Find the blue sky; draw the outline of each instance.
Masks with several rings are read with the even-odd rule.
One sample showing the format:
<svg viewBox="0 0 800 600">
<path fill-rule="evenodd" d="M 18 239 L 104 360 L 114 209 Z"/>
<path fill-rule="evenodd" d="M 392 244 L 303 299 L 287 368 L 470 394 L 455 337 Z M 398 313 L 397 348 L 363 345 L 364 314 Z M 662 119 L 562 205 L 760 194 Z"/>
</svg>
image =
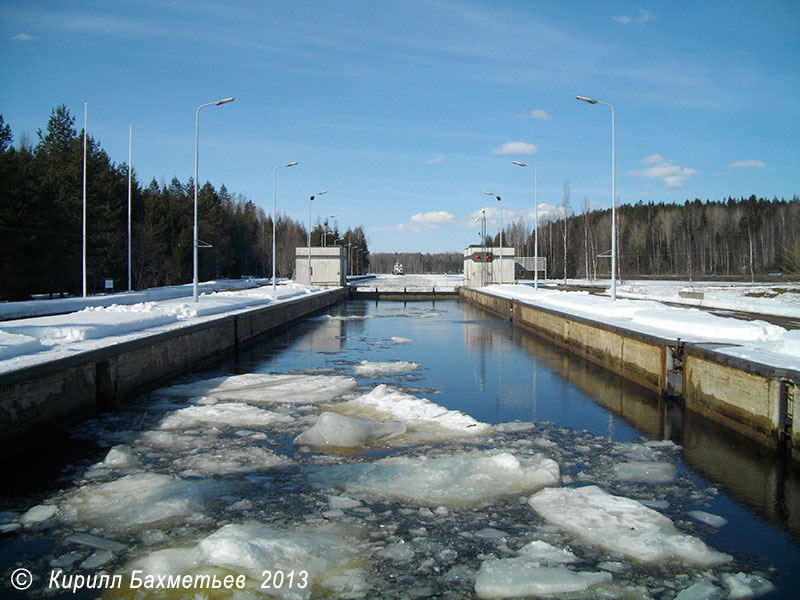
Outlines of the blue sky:
<svg viewBox="0 0 800 600">
<path fill-rule="evenodd" d="M 335 214 L 340 228 L 364 226 L 372 251 L 458 251 L 479 240 L 475 215 L 488 205 L 490 230 L 497 227 L 497 204 L 482 193 L 487 190 L 503 197 L 503 220 L 533 219 L 533 170 L 512 166 L 513 159 L 538 167 L 541 216 L 563 203 L 564 180 L 569 180 L 572 212 L 611 206 L 611 110 L 575 101 L 579 94 L 613 104 L 616 112 L 617 194 L 619 203 L 756 196 L 788 198 L 800 193 L 800 7 L 796 1 L 657 2 L 409 1 L 108 2 L 5 0 L 0 7 L 0 112 L 18 140 L 23 136 L 34 142 L 54 106 L 65 103 L 82 128 L 84 102 L 88 103 L 88 130 L 117 163 L 127 162 L 129 125 L 133 126 L 133 165 L 140 183 L 187 181 L 193 172 L 195 111 L 198 105 L 233 95 L 236 102 L 200 111 L 200 179 L 244 195 L 271 212 L 273 167 L 298 160 L 299 166 L 278 171 L 278 210 L 306 222 L 309 196 L 325 188 L 328 193 L 313 204 L 314 219 Z"/>
</svg>

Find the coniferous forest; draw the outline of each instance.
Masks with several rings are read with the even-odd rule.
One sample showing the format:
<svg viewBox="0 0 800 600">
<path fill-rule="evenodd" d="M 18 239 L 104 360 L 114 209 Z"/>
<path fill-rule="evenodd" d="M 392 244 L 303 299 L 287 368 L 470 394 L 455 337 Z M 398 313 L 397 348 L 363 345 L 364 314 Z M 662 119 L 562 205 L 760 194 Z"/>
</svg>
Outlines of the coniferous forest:
<svg viewBox="0 0 800 600">
<path fill-rule="evenodd" d="M 619 278 L 653 277 L 699 279 L 713 278 L 747 280 L 800 276 L 800 200 L 752 197 L 714 201 L 688 200 L 683 204 L 644 202 L 617 206 L 617 252 Z M 0 234 L 3 248 L 0 263 L 0 300 L 24 300 L 35 294 L 80 294 L 82 285 L 82 193 L 83 139 L 65 105 L 53 108 L 45 130 L 38 130 L 35 145 L 24 139 L 15 144 L 11 128 L 0 115 Z M 192 279 L 192 233 L 193 181 L 152 182 L 144 188 L 133 176 L 132 185 L 132 289 L 187 283 Z M 204 280 L 247 276 L 268 277 L 272 269 L 272 217 L 247 198 L 206 182 L 198 189 L 199 238 L 211 246 L 200 250 L 199 279 Z M 102 291 L 105 279 L 113 279 L 117 290 L 127 289 L 128 167 L 113 162 L 95 139 L 87 137 L 87 276 L 89 293 Z M 547 258 L 547 277 L 552 279 L 609 277 L 611 209 L 589 211 L 586 200 L 580 214 L 569 210 L 569 184 L 565 181 L 563 207 L 539 225 L 539 255 Z M 364 231 L 360 226 L 342 233 L 318 222 L 311 232 L 311 246 L 339 244 L 348 249 L 348 273 L 389 272 L 398 259 L 409 272 L 453 272 L 461 269 L 461 253 L 425 254 L 418 253 L 370 255 Z M 277 224 L 276 272 L 280 278 L 293 276 L 296 246 L 306 246 L 306 225 L 279 214 Z M 505 244 L 516 248 L 516 256 L 533 256 L 533 231 L 521 220 L 504 228 Z M 499 236 L 485 240 L 488 246 L 498 245 Z"/>
<path fill-rule="evenodd" d="M 35 145 L 23 139 L 15 145 L 11 128 L 0 115 L 0 235 L 3 242 L 0 263 L 0 300 L 25 300 L 33 294 L 80 294 L 82 290 L 82 221 L 83 139 L 65 105 L 52 110 L 45 131 L 38 130 Z M 184 183 L 175 178 L 166 185 L 153 180 L 145 188 L 134 177 L 131 186 L 131 266 L 133 290 L 192 281 L 192 255 L 194 182 L 190 179 Z M 239 278 L 243 276 L 270 277 L 272 270 L 272 217 L 248 199 L 206 182 L 198 189 L 198 237 L 212 247 L 200 248 L 199 279 Z M 102 292 L 105 279 L 113 279 L 115 290 L 128 289 L 128 165 L 114 163 L 96 140 L 87 135 L 87 293 Z M 279 214 L 276 226 L 276 272 L 280 278 L 293 276 L 296 247 L 307 245 L 307 226 Z M 340 235 L 336 227 L 325 236 L 327 244 L 342 244 L 359 257 L 350 262 L 354 273 L 365 272 L 370 262 L 366 238 L 361 226 Z M 311 232 L 311 245 L 321 246 L 323 227 L 319 223 Z"/>
</svg>

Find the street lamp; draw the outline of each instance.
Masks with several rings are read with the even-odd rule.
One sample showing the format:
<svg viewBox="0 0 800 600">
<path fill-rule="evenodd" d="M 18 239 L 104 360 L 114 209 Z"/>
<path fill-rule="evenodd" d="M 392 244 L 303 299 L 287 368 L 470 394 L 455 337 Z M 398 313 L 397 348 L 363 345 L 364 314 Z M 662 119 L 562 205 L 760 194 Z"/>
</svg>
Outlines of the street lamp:
<svg viewBox="0 0 800 600">
<path fill-rule="evenodd" d="M 616 301 L 616 239 L 615 194 L 615 113 L 614 108 L 611 104 L 582 96 L 576 96 L 577 100 L 591 104 L 601 104 L 607 106 L 611 109 L 612 125 L 612 220 L 611 243 L 611 297 L 612 301 Z"/>
<path fill-rule="evenodd" d="M 534 285 L 535 289 L 538 289 L 538 171 L 537 167 L 518 161 L 512 161 L 512 164 L 522 167 L 528 167 L 534 169 L 535 179 L 535 221 L 534 244 Z"/>
<path fill-rule="evenodd" d="M 497 201 L 500 203 L 500 230 L 499 235 L 500 257 L 500 275 L 499 282 L 501 286 L 503 283 L 503 269 L 502 265 L 503 255 L 503 232 L 502 209 L 502 201 L 500 196 L 496 196 Z M 493 192 L 484 192 L 485 195 L 494 196 Z"/>
<path fill-rule="evenodd" d="M 194 175 L 194 195 L 193 238 L 193 301 L 198 303 L 198 159 L 199 137 L 199 113 L 202 108 L 209 106 L 217 106 L 235 101 L 233 97 L 200 105 L 196 110 L 196 125 L 195 148 Z"/>
<path fill-rule="evenodd" d="M 309 201 L 309 210 L 308 231 L 307 235 L 308 255 L 308 277 L 309 285 L 311 285 L 311 247 L 310 243 L 311 221 L 311 203 L 316 197 L 327 193 L 327 190 L 323 190 L 314 195 L 310 196 Z"/>
<path fill-rule="evenodd" d="M 273 230 L 272 235 L 272 288 L 274 292 L 276 289 L 276 223 L 277 219 L 276 212 L 276 188 L 277 170 L 280 168 L 296 166 L 299 162 L 295 161 L 274 167 L 273 184 L 273 197 L 272 226 Z"/>
<path fill-rule="evenodd" d="M 324 218 L 324 230 L 322 236 L 323 242 L 323 246 L 327 247 L 327 241 L 328 223 L 328 219 L 336 218 L 338 216 L 336 215 L 329 215 Z"/>
</svg>

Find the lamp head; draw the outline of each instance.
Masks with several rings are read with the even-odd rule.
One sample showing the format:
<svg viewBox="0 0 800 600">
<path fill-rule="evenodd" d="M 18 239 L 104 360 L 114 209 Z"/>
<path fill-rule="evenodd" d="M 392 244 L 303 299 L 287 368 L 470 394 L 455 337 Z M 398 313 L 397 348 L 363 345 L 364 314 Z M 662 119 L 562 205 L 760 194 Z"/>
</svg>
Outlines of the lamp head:
<svg viewBox="0 0 800 600">
<path fill-rule="evenodd" d="M 232 102 L 236 99 L 232 97 L 228 98 L 226 98 L 215 102 L 214 104 L 217 105 L 219 105 Z"/>
<path fill-rule="evenodd" d="M 529 166 L 526 163 L 518 161 L 512 161 L 512 164 L 523 167 Z"/>
<path fill-rule="evenodd" d="M 576 96 L 576 99 L 580 101 L 586 102 L 590 104 L 595 104 L 598 102 L 597 100 L 582 96 Z"/>
<path fill-rule="evenodd" d="M 296 161 L 288 163 L 282 166 L 286 167 L 290 167 L 295 166 L 299 163 Z"/>
</svg>

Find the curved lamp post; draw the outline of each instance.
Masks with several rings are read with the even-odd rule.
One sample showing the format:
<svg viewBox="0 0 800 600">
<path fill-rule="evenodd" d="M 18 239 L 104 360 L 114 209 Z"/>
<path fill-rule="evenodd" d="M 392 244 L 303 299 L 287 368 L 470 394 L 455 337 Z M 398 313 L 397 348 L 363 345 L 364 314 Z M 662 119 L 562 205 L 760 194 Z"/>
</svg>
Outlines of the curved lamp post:
<svg viewBox="0 0 800 600">
<path fill-rule="evenodd" d="M 196 125 L 195 148 L 194 175 L 194 196 L 193 239 L 193 301 L 198 303 L 198 159 L 199 137 L 199 113 L 202 108 L 209 106 L 216 106 L 232 102 L 236 99 L 232 97 L 200 105 L 196 110 Z"/>
<path fill-rule="evenodd" d="M 295 166 L 299 163 L 295 161 L 285 164 L 279 165 L 274 168 L 273 183 L 273 204 L 272 219 L 273 223 L 272 226 L 273 230 L 272 241 L 272 287 L 273 291 L 276 290 L 276 223 L 277 219 L 276 212 L 276 191 L 277 169 L 282 168 Z"/>
<path fill-rule="evenodd" d="M 612 219 L 611 242 L 611 297 L 612 301 L 616 301 L 616 229 L 615 206 L 615 113 L 614 108 L 611 104 L 594 99 L 582 96 L 576 96 L 577 100 L 591 104 L 599 104 L 607 106 L 611 109 L 612 125 Z"/>
<path fill-rule="evenodd" d="M 503 265 L 502 267 L 503 259 L 503 231 L 502 208 L 502 201 L 500 196 L 496 196 L 496 200 L 500 203 L 500 229 L 499 236 L 500 258 L 500 273 L 499 282 L 501 286 L 503 283 Z M 493 192 L 484 192 L 485 195 L 494 196 Z"/>
<path fill-rule="evenodd" d="M 512 161 L 512 164 L 522 167 L 528 167 L 534 169 L 535 179 L 535 221 L 534 244 L 534 285 L 535 289 L 538 289 L 538 171 L 537 167 L 518 161 Z"/>
<path fill-rule="evenodd" d="M 315 195 L 311 195 L 309 199 L 309 210 L 308 231 L 307 235 L 308 257 L 308 277 L 309 285 L 311 285 L 311 247 L 310 243 L 311 221 L 311 204 L 315 197 L 322 195 L 327 193 L 327 190 L 322 190 Z"/>
</svg>

